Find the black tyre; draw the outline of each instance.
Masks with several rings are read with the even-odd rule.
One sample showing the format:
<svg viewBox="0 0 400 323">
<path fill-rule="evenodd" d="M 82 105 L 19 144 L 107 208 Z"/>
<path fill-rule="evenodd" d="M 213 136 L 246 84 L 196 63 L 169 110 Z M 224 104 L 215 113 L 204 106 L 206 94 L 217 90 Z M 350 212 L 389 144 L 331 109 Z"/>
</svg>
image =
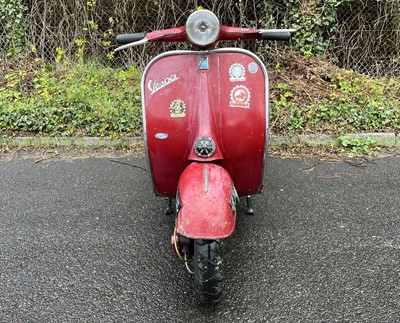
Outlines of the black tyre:
<svg viewBox="0 0 400 323">
<path fill-rule="evenodd" d="M 214 304 L 220 301 L 223 289 L 223 260 L 222 249 L 220 241 L 214 240 L 203 240 L 199 239 L 194 241 L 194 258 L 193 256 L 194 265 L 195 283 L 194 285 L 196 298 L 203 304 Z"/>
</svg>

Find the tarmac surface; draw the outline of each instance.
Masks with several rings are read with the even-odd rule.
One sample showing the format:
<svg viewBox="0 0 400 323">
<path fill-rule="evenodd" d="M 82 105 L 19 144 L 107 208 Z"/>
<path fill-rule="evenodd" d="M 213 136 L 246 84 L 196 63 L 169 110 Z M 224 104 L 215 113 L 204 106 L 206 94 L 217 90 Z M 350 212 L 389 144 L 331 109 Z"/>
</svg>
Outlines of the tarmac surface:
<svg viewBox="0 0 400 323">
<path fill-rule="evenodd" d="M 63 154 L 48 158 L 22 156 L 0 160 L 0 322 L 328 322 L 400 322 L 400 158 L 392 157 L 363 163 L 273 158 L 269 160 L 265 191 L 253 200 L 256 216 L 245 216 L 242 206 L 239 210 L 237 227 L 233 235 L 224 241 L 225 281 L 224 299 L 217 306 L 207 307 L 197 304 L 193 296 L 193 278 L 175 258 L 170 247 L 170 238 L 173 228 L 173 216 L 164 215 L 165 200 L 153 196 L 149 174 L 138 166 L 148 168 L 142 155 L 102 156 L 73 158 Z"/>
</svg>

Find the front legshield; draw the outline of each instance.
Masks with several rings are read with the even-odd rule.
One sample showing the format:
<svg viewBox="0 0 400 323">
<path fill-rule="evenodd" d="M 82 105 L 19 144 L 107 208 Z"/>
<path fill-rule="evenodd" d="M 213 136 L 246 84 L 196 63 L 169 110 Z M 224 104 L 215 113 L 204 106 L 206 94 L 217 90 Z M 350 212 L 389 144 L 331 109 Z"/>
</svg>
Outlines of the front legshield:
<svg viewBox="0 0 400 323">
<path fill-rule="evenodd" d="M 214 164 L 204 163 L 192 163 L 185 169 L 180 178 L 178 187 L 177 206 L 178 214 L 176 220 L 176 227 L 178 234 L 194 239 L 221 239 L 231 235 L 234 229 L 236 221 L 236 207 L 237 195 L 231 178 L 228 172 L 220 166 Z"/>
</svg>

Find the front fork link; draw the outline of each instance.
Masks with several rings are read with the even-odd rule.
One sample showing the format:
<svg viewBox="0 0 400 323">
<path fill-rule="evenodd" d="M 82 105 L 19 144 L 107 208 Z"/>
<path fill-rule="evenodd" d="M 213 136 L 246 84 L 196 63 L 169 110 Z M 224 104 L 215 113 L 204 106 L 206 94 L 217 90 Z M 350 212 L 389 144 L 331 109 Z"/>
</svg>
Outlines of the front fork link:
<svg viewBox="0 0 400 323">
<path fill-rule="evenodd" d="M 179 236 L 176 231 L 176 228 L 174 228 L 174 234 L 171 239 L 171 241 L 174 253 L 177 258 L 184 261 L 186 269 L 190 274 L 194 274 L 193 270 L 190 267 L 188 261 L 190 257 L 193 253 L 193 247 L 192 240 L 189 238 L 183 236 Z"/>
<path fill-rule="evenodd" d="M 181 236 L 177 235 L 176 228 L 174 228 L 174 233 L 172 237 L 171 236 L 171 241 L 174 253 L 177 258 L 184 261 L 185 262 L 185 266 L 187 270 L 190 274 L 194 274 L 193 270 L 189 267 L 188 261 L 192 253 L 190 249 L 193 249 L 191 239 Z M 167 207 L 165 210 L 165 215 L 169 215 L 173 213 L 172 204 L 172 198 L 167 198 Z"/>
</svg>

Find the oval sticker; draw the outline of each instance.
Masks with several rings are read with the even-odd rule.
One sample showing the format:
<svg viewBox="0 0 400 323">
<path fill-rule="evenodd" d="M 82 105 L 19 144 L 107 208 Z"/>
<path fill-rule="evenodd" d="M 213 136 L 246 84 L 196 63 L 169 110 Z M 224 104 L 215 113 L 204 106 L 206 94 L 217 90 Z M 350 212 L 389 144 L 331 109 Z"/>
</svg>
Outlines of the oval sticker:
<svg viewBox="0 0 400 323">
<path fill-rule="evenodd" d="M 155 133 L 155 138 L 160 139 L 166 139 L 168 138 L 168 134 L 164 133 L 157 133 L 156 135 Z"/>
</svg>

